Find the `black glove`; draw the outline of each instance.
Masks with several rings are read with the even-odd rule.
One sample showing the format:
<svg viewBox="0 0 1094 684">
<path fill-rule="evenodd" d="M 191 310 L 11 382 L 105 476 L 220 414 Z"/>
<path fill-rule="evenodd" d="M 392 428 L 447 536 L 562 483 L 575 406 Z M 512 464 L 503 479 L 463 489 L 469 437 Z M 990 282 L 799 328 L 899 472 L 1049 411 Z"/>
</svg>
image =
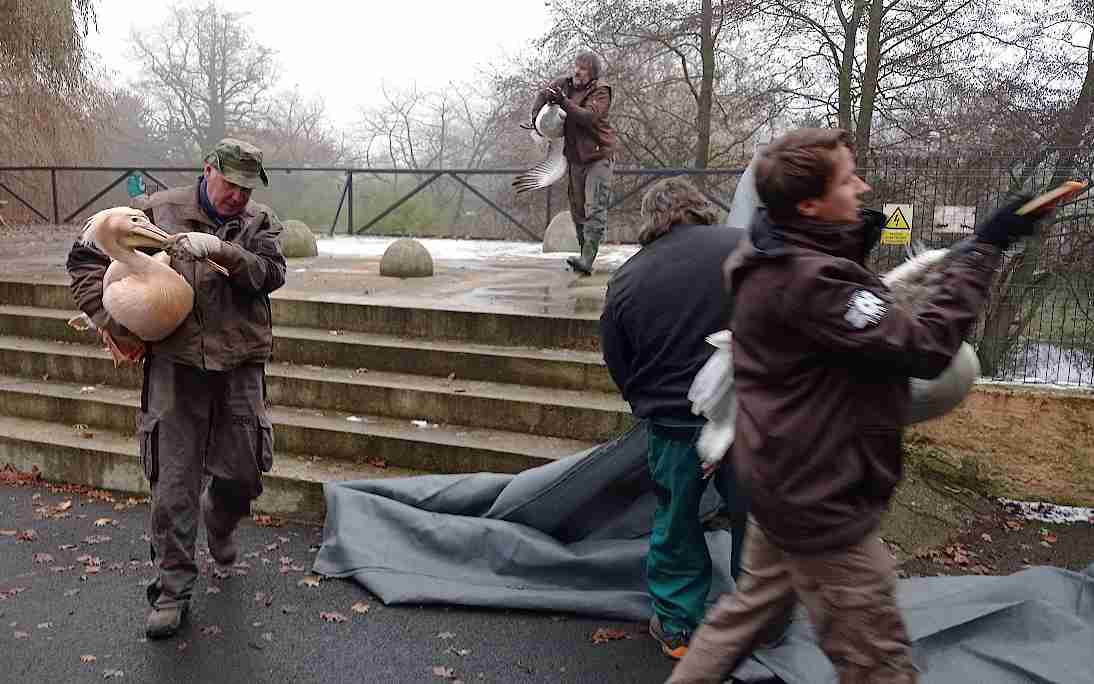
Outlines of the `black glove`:
<svg viewBox="0 0 1094 684">
<path fill-rule="evenodd" d="M 1038 222 L 1045 217 L 1043 213 L 1020 215 L 1014 213 L 1023 205 L 1030 200 L 1033 196 L 1025 195 L 1017 198 L 1007 204 L 994 213 L 989 219 L 983 222 L 975 228 L 976 240 L 998 246 L 1004 250 L 1014 241 L 1020 237 L 1032 235 L 1035 231 Z"/>
<path fill-rule="evenodd" d="M 880 240 L 887 218 L 883 212 L 872 209 L 864 209 L 860 209 L 860 219 L 863 225 L 863 248 L 860 262 L 864 263 L 869 254 Z"/>
</svg>

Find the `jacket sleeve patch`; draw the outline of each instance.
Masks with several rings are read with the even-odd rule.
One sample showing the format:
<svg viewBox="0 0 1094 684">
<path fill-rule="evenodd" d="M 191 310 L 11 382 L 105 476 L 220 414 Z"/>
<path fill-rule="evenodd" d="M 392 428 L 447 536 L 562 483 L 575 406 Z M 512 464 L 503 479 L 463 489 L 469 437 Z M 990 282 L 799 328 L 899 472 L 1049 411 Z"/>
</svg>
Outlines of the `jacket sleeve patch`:
<svg viewBox="0 0 1094 684">
<path fill-rule="evenodd" d="M 848 303 L 844 318 L 854 329 L 862 329 L 868 326 L 877 325 L 884 316 L 887 310 L 883 301 L 872 292 L 865 290 L 859 290 L 853 293 Z"/>
</svg>

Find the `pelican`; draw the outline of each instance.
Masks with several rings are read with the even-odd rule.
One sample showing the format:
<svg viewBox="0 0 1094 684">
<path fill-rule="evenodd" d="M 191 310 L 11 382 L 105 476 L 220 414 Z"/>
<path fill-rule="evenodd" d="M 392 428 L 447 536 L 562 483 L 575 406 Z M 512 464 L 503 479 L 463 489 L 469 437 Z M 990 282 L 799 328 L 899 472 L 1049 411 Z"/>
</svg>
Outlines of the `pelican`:
<svg viewBox="0 0 1094 684">
<path fill-rule="evenodd" d="M 518 175 L 512 184 L 518 194 L 530 190 L 546 188 L 565 177 L 567 169 L 567 162 L 563 154 L 564 144 L 564 125 L 566 114 L 558 104 L 547 104 L 542 107 L 536 117 L 532 131 L 532 136 L 534 141 L 547 140 L 548 148 L 546 158 L 527 171 Z"/>
<path fill-rule="evenodd" d="M 963 342 L 947 367 L 939 376 L 928 380 L 916 378 L 909 378 L 911 400 L 905 424 L 913 424 L 943 415 L 957 406 L 970 391 L 981 369 L 975 350 L 969 343 Z M 881 279 L 890 290 L 898 303 L 913 310 L 923 302 L 932 287 L 932 279 L 940 275 L 951 253 L 950 249 L 927 250 L 918 245 L 908 248 L 909 259 L 883 275 Z"/>
<path fill-rule="evenodd" d="M 182 276 L 170 267 L 170 256 L 164 251 L 151 256 L 136 250 L 141 247 L 162 247 L 170 242 L 171 236 L 151 223 L 142 211 L 126 207 L 116 207 L 98 212 L 87 221 L 79 240 L 80 244 L 96 246 L 113 260 L 103 277 L 103 305 L 111 317 L 144 341 L 158 341 L 170 336 L 192 310 L 194 294 L 192 288 Z M 144 350 L 121 349 L 105 329 L 100 334 L 109 347 L 116 362 L 138 360 Z M 87 328 L 90 321 L 78 316 L 70 322 L 75 328 Z"/>
</svg>

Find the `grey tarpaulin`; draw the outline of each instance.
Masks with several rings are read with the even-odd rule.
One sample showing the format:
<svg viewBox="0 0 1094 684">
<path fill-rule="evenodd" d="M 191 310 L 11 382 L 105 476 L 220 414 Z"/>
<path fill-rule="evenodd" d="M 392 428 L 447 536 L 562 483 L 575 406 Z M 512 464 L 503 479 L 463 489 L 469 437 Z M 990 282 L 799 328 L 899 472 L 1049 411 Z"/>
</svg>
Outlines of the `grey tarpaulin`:
<svg viewBox="0 0 1094 684">
<path fill-rule="evenodd" d="M 1016 684 L 1043 683 L 1076 684 L 1094 682 L 1094 564 L 1082 574 L 1049 567 L 1031 568 L 1008 576 L 992 577 L 979 576 L 918 578 L 900 581 L 898 599 L 914 645 L 913 657 L 922 674 L 921 682 L 935 684 L 966 683 Z M 829 684 L 837 681 L 833 668 L 817 646 L 807 618 L 796 619 L 788 639 L 775 649 L 759 651 L 733 674 L 740 680 L 751 683 L 768 682 L 775 676 L 789 684 Z"/>
<path fill-rule="evenodd" d="M 615 440 L 592 449 L 516 475 L 484 473 L 328 483 L 324 486 L 327 509 L 323 543 L 313 568 L 319 575 L 353 578 L 386 603 L 436 603 L 562 611 L 625 619 L 645 619 L 652 615 L 643 570 L 656 498 L 647 468 L 647 437 L 645 425 L 641 423 Z M 730 534 L 721 529 L 706 534 L 714 565 L 712 597 L 730 589 Z M 703 500 L 702 513 L 714 513 L 721 499 L 711 486 Z"/>
</svg>

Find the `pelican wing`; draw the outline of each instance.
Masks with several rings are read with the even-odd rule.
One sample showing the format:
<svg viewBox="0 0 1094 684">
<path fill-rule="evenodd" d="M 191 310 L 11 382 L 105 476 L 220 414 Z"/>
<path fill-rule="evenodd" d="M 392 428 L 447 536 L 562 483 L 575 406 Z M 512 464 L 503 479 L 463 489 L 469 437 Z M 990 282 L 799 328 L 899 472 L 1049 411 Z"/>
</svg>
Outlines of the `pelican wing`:
<svg viewBox="0 0 1094 684">
<path fill-rule="evenodd" d="M 567 171 L 567 162 L 563 154 L 564 139 L 559 138 L 549 140 L 548 152 L 545 159 L 515 178 L 512 184 L 518 194 L 531 190 L 546 188 L 557 182 L 565 176 Z"/>
</svg>

